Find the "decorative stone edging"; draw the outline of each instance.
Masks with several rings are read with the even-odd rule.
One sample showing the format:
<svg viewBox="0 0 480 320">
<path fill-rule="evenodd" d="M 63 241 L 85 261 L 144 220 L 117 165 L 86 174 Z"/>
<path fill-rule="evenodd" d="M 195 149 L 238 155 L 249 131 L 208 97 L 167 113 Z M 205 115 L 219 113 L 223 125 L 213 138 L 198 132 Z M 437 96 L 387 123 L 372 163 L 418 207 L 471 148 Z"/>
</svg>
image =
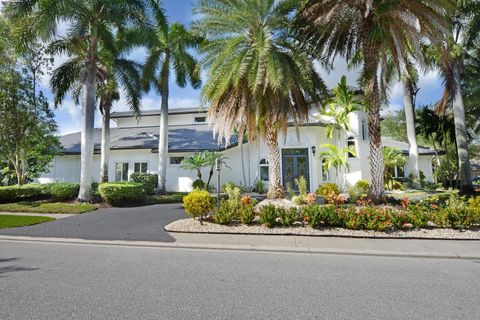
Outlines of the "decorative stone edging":
<svg viewBox="0 0 480 320">
<path fill-rule="evenodd" d="M 165 226 L 165 230 L 169 232 L 186 233 L 240 235 L 274 235 L 297 236 L 332 237 L 365 238 L 390 239 L 432 239 L 455 240 L 480 240 L 480 230 L 473 230 L 435 229 L 420 229 L 405 231 L 382 232 L 366 230 L 352 230 L 340 228 L 333 228 L 315 229 L 308 226 L 302 227 L 300 225 L 292 227 L 282 227 L 268 228 L 264 226 L 256 225 L 249 226 L 240 224 L 231 226 L 224 226 L 205 221 L 202 226 L 198 221 L 191 218 L 176 221 Z"/>
</svg>

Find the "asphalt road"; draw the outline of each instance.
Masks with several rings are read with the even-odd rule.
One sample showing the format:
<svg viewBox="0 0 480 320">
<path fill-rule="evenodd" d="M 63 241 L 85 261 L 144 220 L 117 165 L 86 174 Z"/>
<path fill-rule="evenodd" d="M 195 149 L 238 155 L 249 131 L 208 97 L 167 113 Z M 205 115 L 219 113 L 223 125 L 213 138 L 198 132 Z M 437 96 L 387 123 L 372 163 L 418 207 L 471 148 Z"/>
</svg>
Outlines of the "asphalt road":
<svg viewBox="0 0 480 320">
<path fill-rule="evenodd" d="M 163 204 L 142 207 L 102 209 L 89 213 L 81 214 L 70 217 L 36 225 L 24 227 L 8 229 L 0 229 L 0 235 L 6 235 L 40 237 L 75 238 L 93 240 L 123 240 L 152 241 L 173 242 L 174 240 L 169 234 L 164 231 L 164 226 L 178 219 L 186 218 L 185 212 L 180 204 Z"/>
<path fill-rule="evenodd" d="M 0 319 L 255 319 L 478 319 L 480 312 L 480 261 L 353 256 L 236 252 L 85 245 L 0 242 Z"/>
</svg>

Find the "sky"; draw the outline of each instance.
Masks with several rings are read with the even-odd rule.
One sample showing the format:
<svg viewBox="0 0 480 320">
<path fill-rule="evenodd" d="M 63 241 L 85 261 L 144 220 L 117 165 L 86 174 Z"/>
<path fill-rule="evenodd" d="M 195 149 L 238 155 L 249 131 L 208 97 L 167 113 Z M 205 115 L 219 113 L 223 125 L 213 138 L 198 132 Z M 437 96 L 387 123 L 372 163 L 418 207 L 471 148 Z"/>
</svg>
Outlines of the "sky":
<svg viewBox="0 0 480 320">
<path fill-rule="evenodd" d="M 81 107 L 77 105 L 68 97 L 55 111 L 55 118 L 59 127 L 59 134 L 66 134 L 80 131 L 81 127 Z M 442 82 L 438 75 L 434 71 L 420 76 L 419 86 L 421 89 L 417 97 L 417 105 L 423 105 L 428 104 L 438 101 L 442 93 Z M 195 90 L 190 87 L 180 88 L 171 81 L 170 90 L 169 107 L 172 108 L 196 107 L 200 106 L 200 90 Z M 192 10 L 195 0 L 164 0 L 163 3 L 170 22 L 179 22 L 189 26 L 192 19 Z M 337 59 L 334 66 L 334 70 L 328 73 L 321 69 L 318 70 L 320 74 L 329 88 L 334 87 L 340 80 L 342 75 L 346 75 L 350 85 L 356 85 L 356 81 L 358 77 L 358 70 L 347 70 L 345 61 L 341 59 Z M 387 110 L 400 110 L 403 106 L 402 88 L 400 84 L 396 84 L 391 88 L 390 103 Z M 142 103 L 142 110 L 155 109 L 159 109 L 161 96 L 157 93 L 153 91 L 143 96 Z M 49 77 L 45 76 L 41 81 L 40 90 L 42 90 L 51 101 L 52 99 L 52 94 L 49 88 Z M 113 107 L 113 111 L 124 111 L 129 109 L 123 96 Z M 137 50 L 129 57 L 141 63 L 145 58 L 145 54 L 143 50 Z M 100 128 L 101 120 L 99 112 L 97 112 L 95 119 L 95 126 Z M 54 66 L 60 65 L 67 57 L 56 57 Z M 60 34 L 65 30 L 58 30 Z"/>
</svg>

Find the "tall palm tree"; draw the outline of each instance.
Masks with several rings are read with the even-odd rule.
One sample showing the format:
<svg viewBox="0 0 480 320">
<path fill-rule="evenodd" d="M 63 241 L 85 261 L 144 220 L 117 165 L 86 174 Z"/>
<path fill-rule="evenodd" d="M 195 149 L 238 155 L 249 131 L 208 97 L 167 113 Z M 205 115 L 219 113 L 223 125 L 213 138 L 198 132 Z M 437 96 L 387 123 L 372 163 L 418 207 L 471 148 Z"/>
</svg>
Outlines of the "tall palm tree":
<svg viewBox="0 0 480 320">
<path fill-rule="evenodd" d="M 451 8 L 451 1 L 418 0 L 308 0 L 298 17 L 300 22 L 306 23 L 306 27 L 302 29 L 302 33 L 307 35 L 310 44 L 320 55 L 324 54 L 326 59 L 330 60 L 337 55 L 344 55 L 349 61 L 354 57 L 363 56 L 363 68 L 361 80 L 366 98 L 368 113 L 370 152 L 370 161 L 372 180 L 369 196 L 375 202 L 384 201 L 384 179 L 383 175 L 384 167 L 382 152 L 380 122 L 380 114 L 381 98 L 385 93 L 380 94 L 378 75 L 382 56 L 388 54 L 392 56 L 395 63 L 401 61 L 408 47 L 420 48 L 420 44 L 427 39 L 432 42 L 440 41 L 443 33 L 447 30 L 448 24 L 444 17 L 447 9 Z M 421 55 L 420 49 L 415 49 L 415 55 Z"/>
<path fill-rule="evenodd" d="M 269 199 L 283 197 L 284 191 L 281 185 L 280 166 L 280 153 L 278 143 L 279 131 L 286 135 L 289 123 L 297 124 L 308 120 L 309 104 L 318 100 L 325 87 L 315 70 L 312 60 L 291 36 L 289 31 L 292 24 L 291 17 L 297 8 L 299 1 L 273 0 L 200 0 L 194 11 L 199 17 L 193 26 L 205 36 L 207 43 L 203 46 L 204 62 L 208 69 L 209 78 L 203 89 L 203 97 L 211 106 L 209 114 L 210 119 L 215 119 L 215 131 L 220 139 L 228 139 L 235 129 L 239 135 L 239 141 L 243 141 L 243 135 L 246 131 L 249 141 L 256 140 L 260 133 L 267 145 L 269 156 L 269 174 L 270 178 L 268 195 Z"/>
<path fill-rule="evenodd" d="M 83 201 L 91 201 L 92 197 L 91 190 L 93 155 L 93 136 L 94 116 L 97 93 L 97 71 L 99 47 L 103 46 L 106 50 L 112 49 L 115 30 L 120 30 L 130 25 L 146 24 L 148 15 L 146 9 L 159 4 L 154 0 L 29 0 L 7 1 L 6 9 L 11 18 L 22 25 L 30 39 L 26 38 L 26 42 L 38 36 L 49 42 L 57 36 L 57 27 L 58 21 L 67 20 L 69 24 L 64 40 L 65 43 L 77 43 L 86 46 L 82 56 L 81 67 L 78 71 L 81 76 L 83 113 L 81 141 L 81 163 L 80 188 L 78 200 Z M 72 47 L 66 46 L 62 49 L 67 55 Z"/>
<path fill-rule="evenodd" d="M 320 152 L 320 157 L 324 166 L 322 169 L 328 172 L 332 167 L 335 168 L 336 175 L 336 179 L 341 189 L 344 189 L 345 183 L 344 181 L 340 181 L 340 170 L 344 167 L 349 169 L 349 163 L 347 157 L 348 154 L 356 155 L 356 151 L 354 146 L 348 146 L 343 148 L 339 148 L 338 146 L 330 144 L 324 144 L 319 147 L 327 150 Z"/>
<path fill-rule="evenodd" d="M 143 80 L 146 91 L 148 91 L 152 85 L 162 96 L 161 102 L 159 132 L 158 185 L 157 194 L 166 194 L 166 186 L 168 147 L 168 111 L 169 85 L 172 69 L 175 75 L 175 82 L 180 87 L 185 87 L 188 83 L 195 89 L 199 88 L 201 84 L 200 75 L 200 65 L 190 51 L 198 47 L 202 39 L 193 33 L 181 24 L 177 23 L 170 24 L 161 11 L 156 13 L 156 24 L 150 30 L 138 30 L 136 35 L 132 34 L 131 38 L 137 37 L 136 42 L 143 43 L 148 47 L 148 55 L 143 70 Z"/>
</svg>

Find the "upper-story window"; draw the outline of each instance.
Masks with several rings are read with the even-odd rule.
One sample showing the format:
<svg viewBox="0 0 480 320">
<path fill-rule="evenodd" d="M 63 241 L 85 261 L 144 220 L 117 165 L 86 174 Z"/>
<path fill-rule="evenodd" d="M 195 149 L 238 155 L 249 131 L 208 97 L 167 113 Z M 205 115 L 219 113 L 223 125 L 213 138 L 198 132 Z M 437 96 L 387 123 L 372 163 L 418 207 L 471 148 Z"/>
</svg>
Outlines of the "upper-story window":
<svg viewBox="0 0 480 320">
<path fill-rule="evenodd" d="M 356 150 L 356 143 L 355 138 L 351 136 L 352 137 L 348 137 L 347 142 L 347 146 L 350 148 L 354 148 L 352 149 Z M 351 158 L 356 158 L 356 154 L 349 152 L 348 153 L 348 157 Z"/>
<path fill-rule="evenodd" d="M 205 123 L 206 121 L 206 117 L 204 116 L 202 117 L 195 117 L 194 120 L 195 123 Z"/>
</svg>

